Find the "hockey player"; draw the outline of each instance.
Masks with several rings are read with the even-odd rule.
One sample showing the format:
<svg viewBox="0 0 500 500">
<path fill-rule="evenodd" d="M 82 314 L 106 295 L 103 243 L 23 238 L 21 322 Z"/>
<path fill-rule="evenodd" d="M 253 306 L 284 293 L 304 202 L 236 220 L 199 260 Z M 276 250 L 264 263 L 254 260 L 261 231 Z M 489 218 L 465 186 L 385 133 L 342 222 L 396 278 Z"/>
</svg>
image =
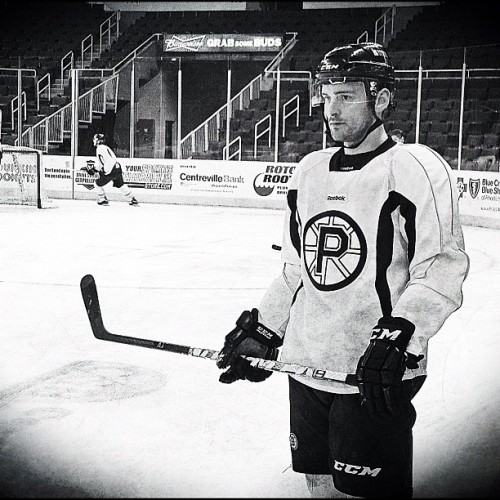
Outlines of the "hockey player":
<svg viewBox="0 0 500 500">
<path fill-rule="evenodd" d="M 462 305 L 462 285 L 469 268 L 458 212 L 458 195 L 448 164 L 431 148 L 418 144 L 397 145 L 387 134 L 382 123 L 393 104 L 394 68 L 384 48 L 375 42 L 339 46 L 326 54 L 318 67 L 314 84 L 314 105 L 320 106 L 333 141 L 341 145 L 310 153 L 299 163 L 289 185 L 282 243 L 282 271 L 265 293 L 258 309 L 243 312 L 224 342 L 218 365 L 224 371 L 219 380 L 227 384 L 242 379 L 257 382 L 266 380 L 272 373 L 253 367 L 239 354 L 276 360 L 279 352 L 281 361 L 356 374 L 357 386 L 293 375 L 289 377 L 290 439 L 293 471 L 304 473 L 313 497 L 343 494 L 364 497 L 412 497 L 412 429 L 417 415 L 411 401 L 426 379 L 428 340 L 439 331 L 447 317 Z"/>
<path fill-rule="evenodd" d="M 105 185 L 112 181 L 114 186 L 120 190 L 130 204 L 134 206 L 139 204 L 128 185 L 124 183 L 121 166 L 111 148 L 105 144 L 105 139 L 103 134 L 95 134 L 93 138 L 93 144 L 96 149 L 96 155 L 97 163 L 98 164 L 86 169 L 89 174 L 99 173 L 99 177 L 95 180 L 98 196 L 97 201 L 98 205 L 105 206 L 109 205 L 104 188 Z"/>
</svg>

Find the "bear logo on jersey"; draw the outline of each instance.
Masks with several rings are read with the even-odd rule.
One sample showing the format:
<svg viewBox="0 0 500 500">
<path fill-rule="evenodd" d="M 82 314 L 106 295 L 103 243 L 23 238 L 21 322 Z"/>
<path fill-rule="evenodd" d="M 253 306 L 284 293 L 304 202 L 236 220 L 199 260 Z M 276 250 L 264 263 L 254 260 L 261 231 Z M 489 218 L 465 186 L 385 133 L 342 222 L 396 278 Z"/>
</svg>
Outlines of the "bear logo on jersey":
<svg viewBox="0 0 500 500">
<path fill-rule="evenodd" d="M 365 237 L 357 223 L 345 213 L 333 210 L 319 214 L 308 221 L 304 229 L 303 248 L 303 254 L 307 272 L 311 281 L 316 288 L 323 291 L 331 291 L 340 289 L 352 283 L 360 274 L 366 262 L 367 254 L 367 246 Z"/>
</svg>

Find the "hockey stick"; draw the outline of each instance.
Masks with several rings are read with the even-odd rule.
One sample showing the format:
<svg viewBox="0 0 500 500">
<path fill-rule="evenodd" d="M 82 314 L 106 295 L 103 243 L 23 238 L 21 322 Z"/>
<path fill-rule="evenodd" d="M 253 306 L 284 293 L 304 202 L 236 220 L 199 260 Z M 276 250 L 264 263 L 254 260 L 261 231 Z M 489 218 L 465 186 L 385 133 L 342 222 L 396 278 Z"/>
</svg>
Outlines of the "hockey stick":
<svg viewBox="0 0 500 500">
<path fill-rule="evenodd" d="M 99 339 L 114 342 L 139 346 L 214 360 L 219 360 L 219 351 L 209 349 L 193 347 L 134 337 L 113 334 L 106 330 L 102 318 L 95 280 L 92 275 L 85 275 L 81 280 L 80 286 L 83 299 L 94 336 Z M 244 356 L 250 362 L 252 366 L 266 370 L 311 377 L 315 379 L 343 382 L 349 385 L 357 386 L 355 375 L 282 362 Z"/>
</svg>

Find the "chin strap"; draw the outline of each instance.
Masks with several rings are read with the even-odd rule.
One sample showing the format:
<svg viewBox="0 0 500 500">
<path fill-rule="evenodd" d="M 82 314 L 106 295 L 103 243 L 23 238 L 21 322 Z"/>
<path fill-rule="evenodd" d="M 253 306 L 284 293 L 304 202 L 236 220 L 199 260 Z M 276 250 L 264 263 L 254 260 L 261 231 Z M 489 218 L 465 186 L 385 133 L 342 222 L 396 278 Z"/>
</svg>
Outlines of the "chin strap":
<svg viewBox="0 0 500 500">
<path fill-rule="evenodd" d="M 345 145 L 345 142 L 344 144 L 344 148 L 348 149 L 352 149 L 357 148 L 360 144 L 364 142 L 368 135 L 375 129 L 383 123 L 380 119 L 380 118 L 376 117 L 374 123 L 369 127 L 360 141 L 352 145 L 348 146 Z"/>
</svg>

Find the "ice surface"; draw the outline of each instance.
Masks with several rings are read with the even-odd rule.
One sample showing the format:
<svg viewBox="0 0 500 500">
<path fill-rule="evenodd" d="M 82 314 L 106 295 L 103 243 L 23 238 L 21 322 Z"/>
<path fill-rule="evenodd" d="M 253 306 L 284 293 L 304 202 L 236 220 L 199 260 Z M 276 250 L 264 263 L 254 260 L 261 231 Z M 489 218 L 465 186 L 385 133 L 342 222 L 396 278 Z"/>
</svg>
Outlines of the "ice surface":
<svg viewBox="0 0 500 500">
<path fill-rule="evenodd" d="M 282 210 L 146 204 L 134 208 L 123 202 L 112 202 L 109 207 L 98 207 L 95 202 L 58 200 L 58 209 L 0 207 L 0 489 L 5 495 L 40 497 L 310 497 L 303 477 L 290 469 L 287 376 L 276 373 L 263 384 L 240 382 L 228 386 L 218 382 L 219 371 L 213 361 L 97 340 L 92 335 L 78 285 L 85 274 L 95 275 L 105 324 L 111 332 L 218 350 L 242 310 L 257 306 L 268 285 L 280 271 L 280 255 L 270 245 L 281 244 Z M 499 394 L 498 348 L 500 343 L 500 231 L 464 226 L 467 250 L 472 260 L 462 308 L 451 316 L 429 346 L 429 378 L 414 400 L 418 416 L 414 431 L 414 497 L 485 497 L 498 492 Z"/>
</svg>

